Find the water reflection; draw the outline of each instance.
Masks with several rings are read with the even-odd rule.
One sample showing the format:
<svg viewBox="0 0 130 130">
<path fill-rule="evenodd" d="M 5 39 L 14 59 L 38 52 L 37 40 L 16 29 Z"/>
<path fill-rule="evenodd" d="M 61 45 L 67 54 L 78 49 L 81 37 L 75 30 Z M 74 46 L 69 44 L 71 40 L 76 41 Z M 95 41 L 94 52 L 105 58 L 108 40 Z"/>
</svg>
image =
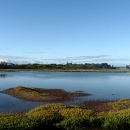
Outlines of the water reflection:
<svg viewBox="0 0 130 130">
<path fill-rule="evenodd" d="M 104 99 L 104 100 L 108 99 L 110 100 L 122 98 L 130 98 L 130 93 L 129 95 L 130 89 L 130 73 L 100 73 L 92 72 L 94 73 L 84 72 L 85 73 L 79 72 L 28 72 L 22 71 L 20 72 L 0 72 L 0 91 L 10 88 L 15 87 L 19 85 L 27 87 L 34 87 L 52 89 L 52 88 L 57 89 L 62 89 L 66 91 L 73 92 L 78 90 L 82 90 L 86 93 L 88 93 L 92 94 L 92 96 L 82 97 L 77 99 L 77 98 L 72 101 L 64 102 L 64 104 L 70 104 L 79 102 L 87 100 L 100 100 Z M 35 107 L 39 105 L 46 104 L 46 102 L 30 102 L 18 99 L 8 95 L 0 93 L 0 112 L 4 112 L 11 111 L 15 110 L 16 111 L 28 110 Z"/>
<path fill-rule="evenodd" d="M 6 78 L 7 76 L 7 74 L 0 74 L 0 78 Z"/>
</svg>

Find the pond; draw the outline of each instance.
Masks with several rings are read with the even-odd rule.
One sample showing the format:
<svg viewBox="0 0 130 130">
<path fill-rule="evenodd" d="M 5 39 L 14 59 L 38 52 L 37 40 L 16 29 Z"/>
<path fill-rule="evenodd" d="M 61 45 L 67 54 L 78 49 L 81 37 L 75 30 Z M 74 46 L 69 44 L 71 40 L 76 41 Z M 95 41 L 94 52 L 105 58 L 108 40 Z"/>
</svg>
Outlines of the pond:
<svg viewBox="0 0 130 130">
<path fill-rule="evenodd" d="M 130 73 L 117 73 L 97 72 L 42 72 L 20 71 L 18 72 L 0 72 L 0 91 L 10 88 L 15 87 L 19 85 L 27 87 L 48 88 L 57 88 L 72 92 L 81 90 L 83 92 L 92 94 L 92 96 L 81 97 L 72 101 L 64 102 L 64 104 L 69 104 L 81 101 L 88 100 L 95 100 L 110 99 L 110 100 L 122 98 L 130 98 L 130 93 L 129 95 L 130 89 Z M 39 105 L 46 104 L 46 102 L 32 102 L 26 101 L 13 97 L 12 96 L 0 93 L 0 112 L 21 111 L 26 111 Z"/>
</svg>

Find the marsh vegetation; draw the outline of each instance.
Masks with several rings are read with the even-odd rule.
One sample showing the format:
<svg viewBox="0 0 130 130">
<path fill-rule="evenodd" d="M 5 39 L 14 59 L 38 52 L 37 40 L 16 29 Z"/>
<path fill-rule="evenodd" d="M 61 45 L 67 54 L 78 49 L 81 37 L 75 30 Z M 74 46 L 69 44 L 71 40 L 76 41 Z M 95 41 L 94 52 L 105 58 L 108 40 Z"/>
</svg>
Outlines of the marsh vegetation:
<svg viewBox="0 0 130 130">
<path fill-rule="evenodd" d="M 114 109 L 110 110 L 107 112 L 101 111 L 103 112 L 99 112 L 89 109 L 84 109 L 79 106 L 75 105 L 66 106 L 61 104 L 52 104 L 42 105 L 28 111 L 24 113 L 1 113 L 0 116 L 0 130 L 6 130 L 4 129 L 15 130 L 13 129 L 22 130 L 27 130 L 44 129 L 48 130 L 52 129 L 63 130 L 82 130 L 93 129 L 98 130 L 96 129 L 107 130 L 129 130 L 130 128 L 130 106 L 126 103 L 130 104 L 130 99 L 121 99 L 121 100 L 110 103 L 107 105 L 111 105 Z M 119 109 L 115 109 L 118 106 L 120 106 Z M 125 103 L 122 107 L 121 103 Z M 117 104 L 119 105 L 114 105 Z"/>
</svg>

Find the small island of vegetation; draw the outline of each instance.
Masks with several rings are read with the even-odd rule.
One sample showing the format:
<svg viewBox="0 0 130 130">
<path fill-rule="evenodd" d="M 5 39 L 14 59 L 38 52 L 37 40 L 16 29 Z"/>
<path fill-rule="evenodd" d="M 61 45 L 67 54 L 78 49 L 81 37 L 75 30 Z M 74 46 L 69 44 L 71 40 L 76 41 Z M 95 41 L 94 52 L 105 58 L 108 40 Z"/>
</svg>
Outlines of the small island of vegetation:
<svg viewBox="0 0 130 130">
<path fill-rule="evenodd" d="M 71 100 L 75 97 L 80 96 L 90 96 L 91 94 L 81 92 L 83 91 L 68 92 L 61 89 L 52 89 L 36 88 L 32 88 L 20 86 L 18 86 L 14 88 L 10 88 L 2 91 L 2 93 L 11 95 L 15 97 L 29 101 L 44 102 L 62 102 L 60 101 L 64 102 L 63 101 Z"/>
</svg>

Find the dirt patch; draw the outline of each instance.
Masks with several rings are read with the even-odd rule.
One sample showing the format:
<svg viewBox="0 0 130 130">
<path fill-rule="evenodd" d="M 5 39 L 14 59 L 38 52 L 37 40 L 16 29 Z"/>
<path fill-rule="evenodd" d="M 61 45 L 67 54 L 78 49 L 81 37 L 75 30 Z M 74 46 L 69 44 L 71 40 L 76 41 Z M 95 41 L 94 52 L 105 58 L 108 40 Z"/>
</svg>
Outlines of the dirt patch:
<svg viewBox="0 0 130 130">
<path fill-rule="evenodd" d="M 116 100 L 87 100 L 89 101 L 85 101 L 77 104 L 75 104 L 81 106 L 83 108 L 88 109 L 92 109 L 98 112 L 102 112 L 102 111 L 106 112 L 111 111 L 115 111 L 115 109 L 111 108 L 113 107 L 107 104 L 111 102 L 118 101 Z"/>
<path fill-rule="evenodd" d="M 26 91 L 22 91 L 24 87 L 23 86 L 22 90 L 17 90 L 17 86 L 16 88 L 10 88 L 3 91 L 2 92 L 2 93 L 11 95 L 12 96 L 25 100 L 29 101 L 44 102 L 62 102 L 66 101 L 71 100 L 76 97 L 81 96 L 90 96 L 91 94 L 80 92 L 79 91 L 73 92 L 68 92 L 61 89 L 50 89 L 38 88 L 33 88 L 33 90 L 35 89 L 35 92 L 33 91 L 29 88 L 26 87 Z"/>
</svg>

